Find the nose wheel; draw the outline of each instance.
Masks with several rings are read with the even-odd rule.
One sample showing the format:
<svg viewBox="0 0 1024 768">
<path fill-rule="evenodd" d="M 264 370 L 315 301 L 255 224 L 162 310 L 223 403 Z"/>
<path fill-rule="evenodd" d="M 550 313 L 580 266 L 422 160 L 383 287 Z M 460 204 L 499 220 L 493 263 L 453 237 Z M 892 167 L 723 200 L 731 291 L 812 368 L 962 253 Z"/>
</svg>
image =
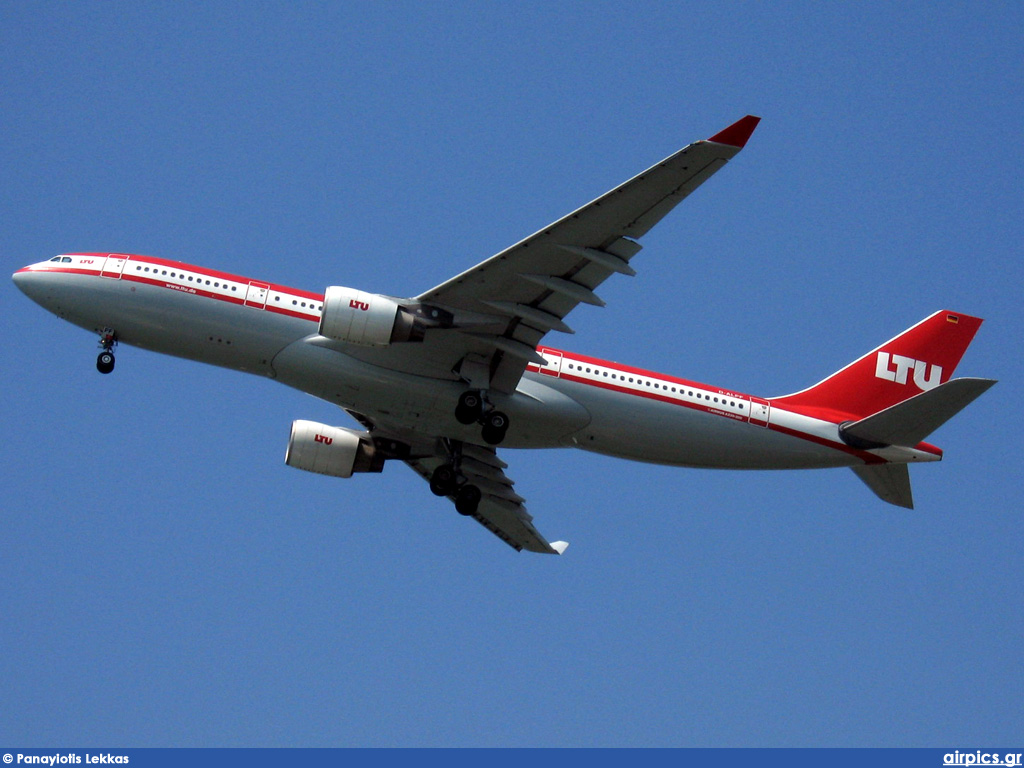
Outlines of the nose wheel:
<svg viewBox="0 0 1024 768">
<path fill-rule="evenodd" d="M 502 442 L 509 427 L 509 418 L 505 413 L 489 407 L 484 392 L 477 390 L 467 390 L 460 396 L 455 412 L 456 419 L 462 424 L 467 425 L 475 423 L 482 425 L 482 437 L 485 442 L 491 445 L 496 445 Z"/>
<path fill-rule="evenodd" d="M 103 374 L 108 374 L 113 371 L 115 364 L 115 357 L 110 351 L 103 351 L 98 356 L 96 366 L 98 371 Z"/>
<path fill-rule="evenodd" d="M 115 358 L 112 350 L 117 346 L 117 335 L 112 329 L 106 328 L 101 332 L 99 344 L 102 350 L 98 355 L 96 365 L 98 371 L 102 374 L 108 374 L 113 371 L 115 364 Z"/>
</svg>

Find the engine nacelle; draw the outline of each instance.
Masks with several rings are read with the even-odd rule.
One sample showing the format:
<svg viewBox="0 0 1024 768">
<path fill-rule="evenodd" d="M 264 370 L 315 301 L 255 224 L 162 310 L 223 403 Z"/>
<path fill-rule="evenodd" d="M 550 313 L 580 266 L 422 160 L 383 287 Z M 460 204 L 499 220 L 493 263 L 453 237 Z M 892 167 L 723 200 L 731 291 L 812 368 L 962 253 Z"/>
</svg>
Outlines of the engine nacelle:
<svg viewBox="0 0 1024 768">
<path fill-rule="evenodd" d="M 401 304 L 395 299 L 377 294 L 372 294 L 341 286 L 331 286 L 326 289 L 319 329 L 321 335 L 334 340 L 365 346 L 386 346 L 393 343 L 422 341 L 427 329 L 453 326 L 453 317 L 451 313 L 436 307 L 422 305 L 414 301 Z"/>
<path fill-rule="evenodd" d="M 340 286 L 331 286 L 326 289 L 319 333 L 329 338 L 354 344 L 374 346 L 384 346 L 391 343 L 396 320 L 399 314 L 399 306 L 396 301 L 387 297 Z"/>
<path fill-rule="evenodd" d="M 305 420 L 297 420 L 292 423 L 291 433 L 285 459 L 287 465 L 307 471 L 349 479 L 356 472 L 381 472 L 386 458 L 378 452 L 366 432 L 331 426 Z"/>
</svg>

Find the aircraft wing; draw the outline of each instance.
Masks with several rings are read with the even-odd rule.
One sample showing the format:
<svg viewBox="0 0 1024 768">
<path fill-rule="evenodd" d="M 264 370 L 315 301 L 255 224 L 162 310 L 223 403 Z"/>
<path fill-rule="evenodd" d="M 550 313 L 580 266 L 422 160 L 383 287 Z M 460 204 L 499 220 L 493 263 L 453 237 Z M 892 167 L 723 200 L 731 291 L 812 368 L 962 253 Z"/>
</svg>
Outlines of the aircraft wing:
<svg viewBox="0 0 1024 768">
<path fill-rule="evenodd" d="M 513 489 L 514 483 L 505 475 L 504 470 L 507 466 L 496 454 L 494 449 L 464 444 L 462 456 L 461 471 L 468 481 L 479 488 L 483 495 L 476 513 L 471 516 L 503 541 L 518 551 L 526 550 L 539 553 L 562 554 L 569 545 L 565 542 L 558 541 L 550 543 L 537 531 L 523 503 L 524 499 L 516 494 Z M 407 459 L 406 463 L 428 482 L 434 470 L 447 460 L 440 455 Z"/>
<path fill-rule="evenodd" d="M 499 322 L 479 331 L 464 331 L 466 354 L 472 353 L 487 364 L 491 388 L 508 393 L 513 392 L 528 362 L 536 360 L 536 345 L 549 330 L 573 333 L 562 319 L 581 302 L 601 306 L 605 303 L 593 291 L 613 273 L 635 275 L 629 261 L 642 247 L 634 240 L 647 232 L 680 202 L 742 149 L 761 118 L 748 115 L 706 141 L 696 141 L 593 201 L 463 273 L 416 298 L 421 301 L 471 313 L 499 318 Z"/>
</svg>

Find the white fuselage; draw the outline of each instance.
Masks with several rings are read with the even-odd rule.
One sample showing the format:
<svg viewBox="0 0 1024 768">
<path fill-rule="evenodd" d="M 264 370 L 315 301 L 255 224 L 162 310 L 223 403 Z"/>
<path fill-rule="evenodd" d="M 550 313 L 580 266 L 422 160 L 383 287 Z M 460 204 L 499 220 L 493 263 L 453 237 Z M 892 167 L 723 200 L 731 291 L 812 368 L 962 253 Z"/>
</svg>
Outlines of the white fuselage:
<svg viewBox="0 0 1024 768">
<path fill-rule="evenodd" d="M 401 356 L 415 355 L 413 343 L 393 345 L 395 364 L 379 364 L 389 354 L 376 349 L 373 363 L 363 348 L 331 340 L 317 334 L 324 296 L 164 259 L 132 255 L 78 254 L 32 265 L 14 274 L 18 286 L 37 303 L 70 322 L 92 331 L 114 330 L 120 343 L 269 377 L 390 427 L 413 434 L 479 442 L 479 428 L 460 424 L 454 417 L 455 403 L 466 385 L 451 371 L 438 370 L 431 376 L 402 371 Z M 541 346 L 546 365 L 530 364 L 513 395 L 492 394 L 495 405 L 510 416 L 511 427 L 501 446 L 513 448 L 572 447 L 640 461 L 683 466 L 756 469 L 855 466 L 867 463 L 936 461 L 942 453 L 896 446 L 862 451 L 841 441 L 838 424 L 774 407 L 768 400 Z"/>
</svg>

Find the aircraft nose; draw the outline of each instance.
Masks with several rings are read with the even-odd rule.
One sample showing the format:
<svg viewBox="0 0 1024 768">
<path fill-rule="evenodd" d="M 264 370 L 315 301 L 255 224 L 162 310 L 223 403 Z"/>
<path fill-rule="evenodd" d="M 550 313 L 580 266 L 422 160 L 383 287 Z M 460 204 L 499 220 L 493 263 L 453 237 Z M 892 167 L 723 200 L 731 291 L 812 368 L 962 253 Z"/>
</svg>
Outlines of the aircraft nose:
<svg viewBox="0 0 1024 768">
<path fill-rule="evenodd" d="M 44 288 L 43 283 L 42 275 L 30 266 L 21 269 L 15 272 L 12 276 L 12 280 L 19 290 L 34 301 L 39 301 L 40 290 Z"/>
<path fill-rule="evenodd" d="M 28 269 L 24 268 L 15 272 L 12 276 L 12 279 L 15 284 L 22 292 L 26 292 L 26 288 L 30 279 Z"/>
</svg>

